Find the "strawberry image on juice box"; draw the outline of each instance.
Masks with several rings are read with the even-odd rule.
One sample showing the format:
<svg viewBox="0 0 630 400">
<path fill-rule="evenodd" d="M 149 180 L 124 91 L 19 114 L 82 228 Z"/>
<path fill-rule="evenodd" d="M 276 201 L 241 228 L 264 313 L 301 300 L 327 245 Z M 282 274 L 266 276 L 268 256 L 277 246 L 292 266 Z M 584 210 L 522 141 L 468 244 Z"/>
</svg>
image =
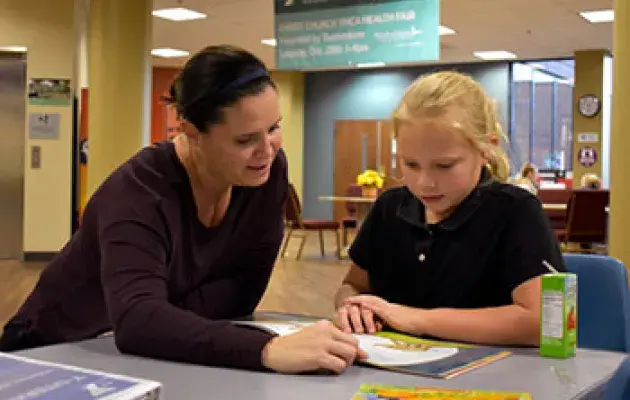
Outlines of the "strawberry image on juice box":
<svg viewBox="0 0 630 400">
<path fill-rule="evenodd" d="M 570 273 L 550 273 L 542 276 L 541 293 L 540 355 L 555 358 L 567 358 L 575 355 L 577 338 L 577 275 Z"/>
</svg>

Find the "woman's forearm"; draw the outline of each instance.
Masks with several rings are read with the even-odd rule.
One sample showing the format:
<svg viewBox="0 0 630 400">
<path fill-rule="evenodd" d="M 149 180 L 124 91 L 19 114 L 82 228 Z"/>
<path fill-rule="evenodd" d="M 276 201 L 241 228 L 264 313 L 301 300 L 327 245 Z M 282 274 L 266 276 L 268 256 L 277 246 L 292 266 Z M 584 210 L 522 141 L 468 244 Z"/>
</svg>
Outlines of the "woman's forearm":
<svg viewBox="0 0 630 400">
<path fill-rule="evenodd" d="M 414 330 L 416 334 L 433 336 L 449 340 L 496 345 L 516 345 L 539 346 L 539 332 L 540 326 L 539 313 L 524 308 L 518 305 L 509 305 L 495 308 L 469 309 L 447 309 L 413 310 Z"/>
</svg>

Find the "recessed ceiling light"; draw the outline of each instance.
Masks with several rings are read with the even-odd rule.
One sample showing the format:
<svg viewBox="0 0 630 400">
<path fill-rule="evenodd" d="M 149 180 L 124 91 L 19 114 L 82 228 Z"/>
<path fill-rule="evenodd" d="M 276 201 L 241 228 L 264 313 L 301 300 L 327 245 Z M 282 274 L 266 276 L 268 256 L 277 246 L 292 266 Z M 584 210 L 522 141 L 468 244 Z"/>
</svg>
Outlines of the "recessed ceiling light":
<svg viewBox="0 0 630 400">
<path fill-rule="evenodd" d="M 384 62 L 369 62 L 367 63 L 358 63 L 357 66 L 359 68 L 371 68 L 382 67 L 386 65 L 386 63 Z"/>
<path fill-rule="evenodd" d="M 603 10 L 585 11 L 579 13 L 583 18 L 592 23 L 599 23 L 614 22 L 614 10 L 610 9 L 605 9 L 607 10 Z"/>
<path fill-rule="evenodd" d="M 501 51 L 476 51 L 473 53 L 475 57 L 486 60 L 496 60 L 509 59 L 513 59 L 517 58 L 516 54 L 512 53 L 512 52 L 500 50 Z"/>
<path fill-rule="evenodd" d="M 187 52 L 189 51 L 176 49 L 168 48 L 159 48 L 151 50 L 151 54 L 154 56 L 166 58 L 170 58 L 185 57 L 189 55 L 191 53 Z"/>
<path fill-rule="evenodd" d="M 152 13 L 153 16 L 177 22 L 194 20 L 207 18 L 207 14 L 202 13 L 188 9 L 179 7 L 177 8 L 170 8 L 155 10 Z"/>
<path fill-rule="evenodd" d="M 0 46 L 0 51 L 6 52 L 10 52 L 23 53 L 27 51 L 27 47 L 25 46 Z"/>
<path fill-rule="evenodd" d="M 262 39 L 261 42 L 262 44 L 274 47 L 277 46 L 277 40 L 274 38 L 264 38 L 266 39 Z"/>
<path fill-rule="evenodd" d="M 438 32 L 440 36 L 447 35 L 452 35 L 456 34 L 456 31 L 448 27 L 440 25 L 438 29 Z"/>
</svg>

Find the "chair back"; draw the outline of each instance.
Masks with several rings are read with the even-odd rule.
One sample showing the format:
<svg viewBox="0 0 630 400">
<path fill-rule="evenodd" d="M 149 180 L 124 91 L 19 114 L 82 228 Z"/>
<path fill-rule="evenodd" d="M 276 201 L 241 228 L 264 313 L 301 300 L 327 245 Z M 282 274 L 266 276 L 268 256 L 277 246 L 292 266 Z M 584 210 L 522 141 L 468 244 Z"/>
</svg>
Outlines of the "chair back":
<svg viewBox="0 0 630 400">
<path fill-rule="evenodd" d="M 571 196 L 572 192 L 571 190 L 563 189 L 552 189 L 540 188 L 537 195 L 542 203 L 561 204 L 566 204 Z"/>
<path fill-rule="evenodd" d="M 630 357 L 626 357 L 610 380 L 608 382 L 604 390 L 604 400 L 611 400 L 630 399 Z"/>
<path fill-rule="evenodd" d="M 298 226 L 302 226 L 302 212 L 300 200 L 296 190 L 293 184 L 289 182 L 289 188 L 288 199 L 286 203 L 285 210 L 285 221 L 291 225 Z"/>
<path fill-rule="evenodd" d="M 607 236 L 607 227 L 608 215 L 606 208 L 609 204 L 609 191 L 605 190 L 575 190 L 569 200 L 567 207 L 567 241 L 572 242 L 582 242 L 605 243 Z"/>
<path fill-rule="evenodd" d="M 347 187 L 346 193 L 346 197 L 362 197 L 362 191 L 361 186 L 356 184 L 352 184 Z M 345 206 L 348 217 L 355 217 L 357 212 L 357 203 L 350 201 L 346 201 Z"/>
<path fill-rule="evenodd" d="M 625 266 L 619 261 L 609 256 L 586 254 L 563 254 L 567 270 L 577 275 L 578 289 L 578 347 L 625 352 L 630 351 L 630 291 L 628 285 L 628 275 Z"/>
<path fill-rule="evenodd" d="M 542 204 L 567 204 L 572 194 L 572 190 L 562 189 L 546 189 L 542 188 L 538 190 L 537 195 Z M 549 219 L 553 229 L 566 229 L 567 210 L 544 210 Z"/>
<path fill-rule="evenodd" d="M 606 385 L 604 391 L 604 400 L 617 400 L 630 399 L 630 357 L 627 357 L 620 365 L 610 380 Z"/>
</svg>

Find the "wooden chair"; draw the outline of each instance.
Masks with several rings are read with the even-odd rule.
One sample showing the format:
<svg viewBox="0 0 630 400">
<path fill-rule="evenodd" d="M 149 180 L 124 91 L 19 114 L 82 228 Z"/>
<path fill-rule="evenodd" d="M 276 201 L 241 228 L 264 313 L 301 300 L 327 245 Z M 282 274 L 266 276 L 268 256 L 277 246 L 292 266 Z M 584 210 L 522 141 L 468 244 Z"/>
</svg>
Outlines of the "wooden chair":
<svg viewBox="0 0 630 400">
<path fill-rule="evenodd" d="M 573 191 L 565 189 L 540 189 L 537 195 L 541 203 L 560 204 L 567 204 L 572 195 Z M 547 215 L 554 230 L 566 229 L 567 214 L 567 210 L 545 210 L 545 214 Z"/>
<path fill-rule="evenodd" d="M 347 246 L 348 242 L 348 231 L 351 229 L 355 229 L 358 227 L 357 212 L 357 208 L 358 206 L 356 202 L 347 201 L 345 205 L 347 216 L 343 218 L 341 222 L 342 230 L 342 242 L 343 246 Z M 346 196 L 351 197 L 359 197 L 362 195 L 362 191 L 361 186 L 354 184 L 348 187 L 346 192 Z"/>
<path fill-rule="evenodd" d="M 583 250 L 589 250 L 589 246 L 596 244 L 607 244 L 607 236 L 608 214 L 606 209 L 609 204 L 609 191 L 605 190 L 574 190 L 567 206 L 567 211 L 566 228 L 554 230 L 558 241 L 563 242 L 568 249 L 568 243 L 575 243 L 580 244 Z"/>
<path fill-rule="evenodd" d="M 340 232 L 339 234 L 340 223 L 338 221 L 309 219 L 302 219 L 302 210 L 299 198 L 293 184 L 289 184 L 289 198 L 286 205 L 285 214 L 286 225 L 288 230 L 281 251 L 281 257 L 285 256 L 289 241 L 293 237 L 299 237 L 301 240 L 296 260 L 300 259 L 304 248 L 309 231 L 318 231 L 319 237 L 321 255 L 325 256 L 323 231 L 334 231 L 336 236 L 336 242 L 337 246 L 336 253 L 337 258 L 341 258 Z"/>
</svg>

